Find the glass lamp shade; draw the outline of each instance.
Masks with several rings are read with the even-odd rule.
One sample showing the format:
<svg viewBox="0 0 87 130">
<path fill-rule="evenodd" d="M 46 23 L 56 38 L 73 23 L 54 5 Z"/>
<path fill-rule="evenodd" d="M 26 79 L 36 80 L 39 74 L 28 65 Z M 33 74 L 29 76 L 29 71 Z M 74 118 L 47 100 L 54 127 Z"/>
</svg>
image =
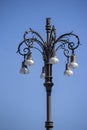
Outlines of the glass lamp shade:
<svg viewBox="0 0 87 130">
<path fill-rule="evenodd" d="M 41 73 L 40 78 L 45 79 L 45 73 Z"/>
<path fill-rule="evenodd" d="M 28 58 L 30 59 L 26 59 L 25 64 L 25 65 L 29 65 L 30 66 L 34 64 L 34 62 L 32 58 Z"/>
<path fill-rule="evenodd" d="M 71 56 L 70 66 L 72 69 L 73 67 L 73 69 L 78 67 L 78 63 L 76 61 L 76 56 L 74 55 Z"/>
<path fill-rule="evenodd" d="M 65 70 L 64 75 L 71 76 L 73 73 L 73 71 L 69 69 L 70 70 Z"/>
<path fill-rule="evenodd" d="M 45 79 L 45 67 L 42 68 L 42 74 L 41 72 L 40 78 Z"/>
<path fill-rule="evenodd" d="M 20 70 L 20 73 L 23 74 L 28 74 L 29 72 L 29 71 L 27 67 L 24 62 L 22 62 L 22 66 Z"/>
<path fill-rule="evenodd" d="M 64 73 L 64 75 L 70 76 L 74 73 L 73 72 L 69 67 L 69 63 L 66 64 L 66 69 Z"/>
<path fill-rule="evenodd" d="M 27 56 L 25 61 L 25 65 L 29 65 L 30 66 L 34 64 L 34 62 L 32 58 L 32 53 L 30 51 Z"/>
<path fill-rule="evenodd" d="M 72 67 L 73 69 L 78 67 L 78 63 L 72 62 L 70 64 L 71 69 Z"/>
<path fill-rule="evenodd" d="M 57 64 L 59 61 L 59 59 L 55 56 L 50 58 L 50 63 L 53 64 Z"/>
<path fill-rule="evenodd" d="M 52 64 L 56 64 L 60 61 L 59 60 L 56 55 L 56 51 L 54 50 L 53 49 L 52 56 L 50 58 L 49 62 Z"/>
</svg>

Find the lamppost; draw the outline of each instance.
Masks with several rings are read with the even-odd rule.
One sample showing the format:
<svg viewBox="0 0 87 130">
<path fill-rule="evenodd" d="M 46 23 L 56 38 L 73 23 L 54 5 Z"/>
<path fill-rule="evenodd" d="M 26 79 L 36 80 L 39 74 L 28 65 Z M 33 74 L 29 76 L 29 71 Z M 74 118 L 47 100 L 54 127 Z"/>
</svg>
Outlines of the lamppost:
<svg viewBox="0 0 87 130">
<path fill-rule="evenodd" d="M 77 67 L 78 67 L 78 65 L 76 61 L 76 58 L 75 51 L 78 47 L 80 45 L 80 41 L 78 36 L 72 32 L 68 33 L 66 33 L 62 35 L 57 38 L 56 37 L 56 30 L 54 26 L 51 26 L 50 22 L 50 18 L 46 18 L 46 31 L 47 37 L 46 42 L 39 33 L 31 29 L 31 28 L 24 33 L 23 40 L 19 45 L 18 47 L 18 51 L 17 51 L 22 57 L 23 55 L 24 60 L 23 60 L 21 68 L 20 73 L 24 74 L 28 74 L 28 66 L 30 66 L 34 64 L 34 61 L 33 61 L 31 49 L 36 49 L 41 53 L 43 60 L 44 65 L 43 65 L 42 69 L 41 78 L 44 78 L 45 80 L 45 81 L 44 85 L 46 89 L 47 107 L 47 119 L 45 123 L 46 130 L 52 130 L 53 126 L 52 118 L 51 113 L 51 95 L 53 83 L 52 80 L 52 65 L 57 63 L 59 60 L 56 55 L 56 52 L 60 49 L 62 50 L 64 55 L 66 58 L 66 64 L 65 68 L 64 75 L 68 75 L 69 76 L 73 74 L 73 72 L 72 70 Z M 38 45 L 40 46 L 37 46 Z"/>
</svg>

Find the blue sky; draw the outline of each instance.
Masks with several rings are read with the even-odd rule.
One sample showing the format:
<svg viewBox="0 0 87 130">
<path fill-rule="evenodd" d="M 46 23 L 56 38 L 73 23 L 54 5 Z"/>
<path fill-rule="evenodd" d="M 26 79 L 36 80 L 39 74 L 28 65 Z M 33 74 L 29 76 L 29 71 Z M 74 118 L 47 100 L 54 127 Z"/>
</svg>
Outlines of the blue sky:
<svg viewBox="0 0 87 130">
<path fill-rule="evenodd" d="M 58 36 L 64 33 L 69 32 L 73 30 L 80 38 L 81 44 L 77 50 L 76 53 L 79 66 L 74 72 L 74 75 L 70 77 L 65 77 L 63 73 L 65 68 L 65 58 L 61 49 L 57 54 L 59 58 L 60 62 L 56 65 L 53 66 L 53 79 L 54 85 L 52 93 L 52 116 L 54 124 L 53 130 L 87 130 L 87 71 L 86 69 L 87 65 L 87 59 L 86 57 L 87 47 L 87 1 L 85 0 L 32 0 L 0 0 L 0 130 L 35 130 L 33 129 L 40 130 L 44 130 L 44 123 L 46 120 L 46 98 L 45 89 L 43 86 L 44 80 L 40 79 L 40 76 L 43 63 L 41 55 L 37 52 L 33 52 L 33 59 L 35 60 L 35 64 L 30 68 L 30 75 L 20 75 L 19 71 L 21 66 L 22 59 L 23 58 L 16 53 L 18 45 L 23 39 L 23 34 L 27 29 L 31 27 L 33 29 L 37 31 L 42 35 L 44 39 L 46 38 L 45 27 L 45 21 L 46 17 L 50 17 L 52 25 L 54 24 L 57 30 L 57 36 Z"/>
</svg>

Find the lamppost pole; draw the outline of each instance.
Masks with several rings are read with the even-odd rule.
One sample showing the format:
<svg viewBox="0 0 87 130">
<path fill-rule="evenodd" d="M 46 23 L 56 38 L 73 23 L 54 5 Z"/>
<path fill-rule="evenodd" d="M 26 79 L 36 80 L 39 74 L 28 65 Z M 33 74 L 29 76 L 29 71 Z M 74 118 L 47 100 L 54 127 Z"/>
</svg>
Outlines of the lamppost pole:
<svg viewBox="0 0 87 130">
<path fill-rule="evenodd" d="M 45 73 L 46 77 L 45 75 L 45 81 L 44 85 L 46 88 L 46 94 L 47 98 L 46 96 L 47 100 L 46 98 L 47 102 L 46 100 L 47 104 L 47 121 L 45 123 L 46 130 L 52 130 L 53 126 L 52 118 L 51 107 L 51 93 L 53 84 L 52 81 L 52 64 L 50 64 L 50 60 L 49 62 L 50 56 L 48 52 L 51 51 L 50 50 L 50 30 L 51 32 L 50 18 L 47 18 L 46 21 L 46 25 L 47 39 L 47 49 L 48 47 L 47 53 L 48 53 L 47 56 L 48 56 L 47 61 L 43 61 L 45 62 Z"/>
<path fill-rule="evenodd" d="M 51 26 L 50 22 L 50 18 L 46 18 L 46 29 L 47 37 L 46 42 L 39 33 L 31 29 L 31 28 L 26 31 L 23 36 L 23 41 L 19 44 L 18 49 L 18 51 L 17 51 L 20 55 L 24 57 L 21 68 L 20 73 L 24 74 L 28 74 L 29 73 L 28 66 L 30 66 L 34 64 L 34 61 L 33 61 L 31 49 L 35 49 L 39 51 L 42 56 L 44 65 L 43 64 L 41 76 L 42 79 L 43 77 L 45 81 L 44 85 L 46 89 L 46 93 L 47 113 L 47 118 L 45 124 L 45 126 L 46 130 L 52 130 L 53 126 L 52 118 L 51 105 L 51 95 L 53 83 L 52 80 L 52 68 L 53 64 L 55 64 L 59 61 L 56 55 L 56 52 L 61 49 L 62 50 L 64 55 L 66 58 L 66 62 L 64 74 L 65 75 L 69 76 L 73 74 L 73 72 L 74 68 L 78 67 L 76 60 L 75 50 L 77 49 L 80 44 L 80 42 L 79 37 L 71 32 L 70 33 L 66 33 L 62 35 L 57 38 L 56 37 L 56 30 L 54 26 Z"/>
<path fill-rule="evenodd" d="M 44 86 L 46 87 L 46 92 L 47 100 L 46 98 L 47 102 L 46 100 L 47 104 L 47 121 L 45 123 L 46 130 L 52 130 L 53 126 L 52 118 L 51 107 L 51 93 L 53 84 L 52 81 L 52 64 L 48 63 L 46 63 L 46 74 Z"/>
</svg>

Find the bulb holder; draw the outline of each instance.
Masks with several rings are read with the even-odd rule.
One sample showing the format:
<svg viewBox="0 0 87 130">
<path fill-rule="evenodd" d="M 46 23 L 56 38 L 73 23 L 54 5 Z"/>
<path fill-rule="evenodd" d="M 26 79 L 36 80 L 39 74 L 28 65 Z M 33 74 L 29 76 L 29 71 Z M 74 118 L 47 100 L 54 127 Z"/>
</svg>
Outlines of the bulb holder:
<svg viewBox="0 0 87 130">
<path fill-rule="evenodd" d="M 56 56 L 52 57 L 51 57 L 49 61 L 51 64 L 56 64 L 60 61 L 59 60 Z"/>
<path fill-rule="evenodd" d="M 42 74 L 41 72 L 40 78 L 45 79 L 45 67 L 42 68 Z"/>
<path fill-rule="evenodd" d="M 45 79 L 45 73 L 41 73 L 40 77 L 41 79 Z"/>
<path fill-rule="evenodd" d="M 74 72 L 70 69 L 69 64 L 70 63 L 66 63 L 66 68 L 64 72 L 64 75 L 71 76 L 73 73 Z"/>
<path fill-rule="evenodd" d="M 32 66 L 34 63 L 34 61 L 32 57 L 32 53 L 30 51 L 27 55 L 25 62 L 25 66 L 26 65 Z"/>
<path fill-rule="evenodd" d="M 56 51 L 54 50 L 53 49 L 52 56 L 50 58 L 49 62 L 52 64 L 56 64 L 60 61 L 59 60 L 56 55 Z"/>
<path fill-rule="evenodd" d="M 78 63 L 76 61 L 76 57 L 73 53 L 73 55 L 71 55 L 70 60 L 70 68 L 73 68 L 74 69 L 78 67 Z"/>
<path fill-rule="evenodd" d="M 34 63 L 34 62 L 32 58 L 28 58 L 30 59 L 26 59 L 25 64 L 26 65 L 32 66 Z"/>
<path fill-rule="evenodd" d="M 29 72 L 27 65 L 25 65 L 25 61 L 23 61 L 22 64 L 20 71 L 21 74 L 28 74 Z"/>
</svg>

